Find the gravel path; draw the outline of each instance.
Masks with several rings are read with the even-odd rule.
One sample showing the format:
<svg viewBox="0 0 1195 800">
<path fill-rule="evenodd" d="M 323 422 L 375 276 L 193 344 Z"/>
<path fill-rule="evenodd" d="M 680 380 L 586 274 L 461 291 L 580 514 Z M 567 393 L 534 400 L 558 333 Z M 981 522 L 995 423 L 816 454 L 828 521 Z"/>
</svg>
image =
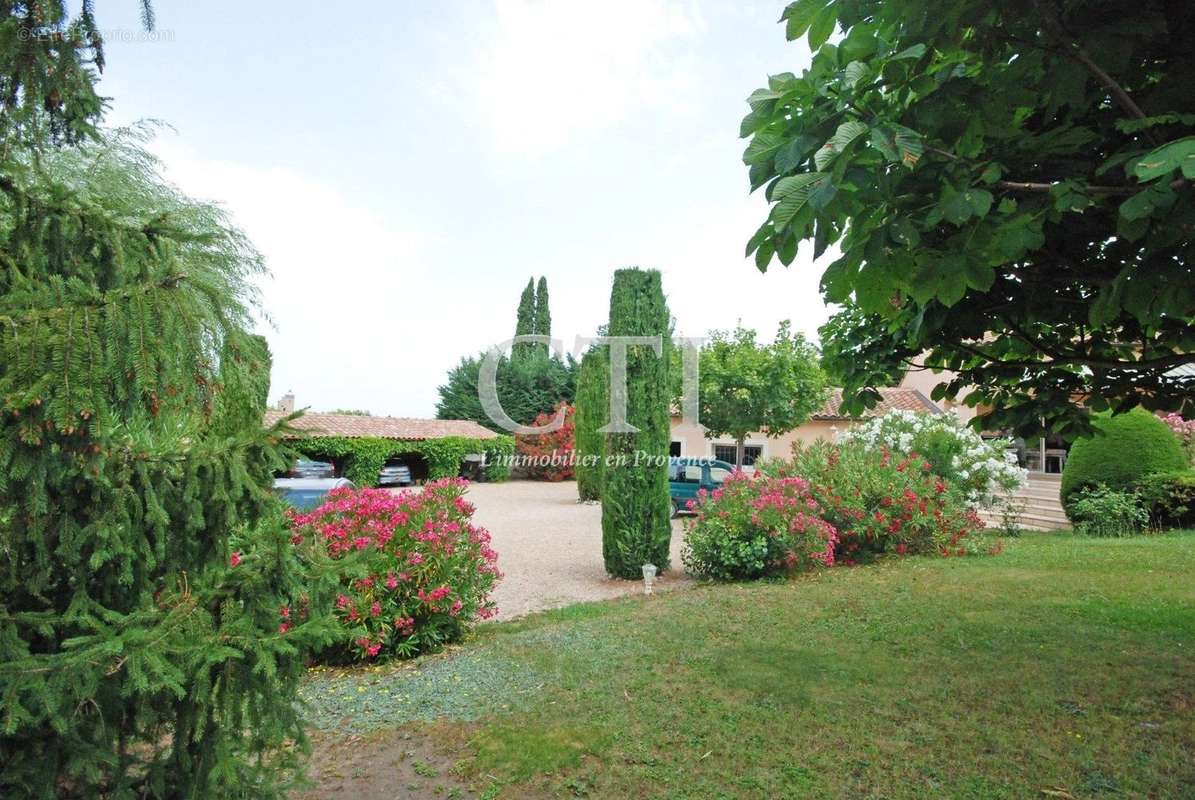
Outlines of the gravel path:
<svg viewBox="0 0 1195 800">
<path fill-rule="evenodd" d="M 505 576 L 493 594 L 500 610 L 499 619 L 509 619 L 529 613 L 582 601 L 606 599 L 642 591 L 642 582 L 610 579 L 603 568 L 601 537 L 601 507 L 596 504 L 578 504 L 575 482 L 550 483 L 527 481 L 473 484 L 467 497 L 476 507 L 475 522 L 491 531 L 493 548 L 499 553 L 498 563 Z M 680 520 L 674 520 L 671 553 L 672 571 L 657 581 L 656 591 L 664 591 L 690 583 L 681 570 L 680 551 L 683 535 Z"/>
</svg>

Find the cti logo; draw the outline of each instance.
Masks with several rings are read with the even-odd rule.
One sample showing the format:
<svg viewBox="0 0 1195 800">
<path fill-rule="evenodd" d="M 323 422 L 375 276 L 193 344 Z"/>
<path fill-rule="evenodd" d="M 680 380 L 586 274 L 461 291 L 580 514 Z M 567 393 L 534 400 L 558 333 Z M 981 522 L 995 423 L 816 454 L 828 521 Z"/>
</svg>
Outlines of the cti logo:
<svg viewBox="0 0 1195 800">
<path fill-rule="evenodd" d="M 557 430 L 564 424 L 565 416 L 563 410 L 547 424 L 540 426 L 521 425 L 507 415 L 497 395 L 497 370 L 504 353 L 515 344 L 533 344 L 548 345 L 557 356 L 563 358 L 566 354 L 562 340 L 540 334 L 521 334 L 497 344 L 488 350 L 480 368 L 478 386 L 478 396 L 484 411 L 493 422 L 509 432 L 517 434 L 542 434 Z M 598 430 L 603 433 L 634 433 L 640 430 L 626 420 L 626 373 L 628 348 L 634 346 L 649 347 L 657 358 L 663 358 L 663 336 L 622 336 L 576 337 L 572 355 L 579 356 L 591 345 L 609 346 L 609 423 Z M 705 337 L 681 337 L 672 341 L 682 352 L 682 416 L 684 422 L 699 425 L 698 382 L 699 347 L 705 341 Z"/>
</svg>

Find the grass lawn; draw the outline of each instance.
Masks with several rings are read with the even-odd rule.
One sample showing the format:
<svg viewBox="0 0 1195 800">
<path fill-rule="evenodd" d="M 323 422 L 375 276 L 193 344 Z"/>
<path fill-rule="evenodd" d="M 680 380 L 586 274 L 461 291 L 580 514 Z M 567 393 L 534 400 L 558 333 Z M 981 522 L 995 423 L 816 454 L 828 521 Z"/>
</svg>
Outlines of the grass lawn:
<svg viewBox="0 0 1195 800">
<path fill-rule="evenodd" d="M 917 558 L 825 573 L 788 582 L 708 586 L 653 597 L 575 606 L 512 623 L 484 626 L 464 647 L 411 664 L 315 675 L 304 690 L 315 704 L 315 720 L 337 737 L 348 725 L 360 746 L 387 760 L 396 738 L 435 743 L 445 768 L 421 770 L 450 782 L 432 789 L 447 796 L 530 797 L 806 798 L 1195 797 L 1195 532 L 1117 540 L 1034 534 L 1012 541 L 999 557 L 958 559 Z"/>
</svg>

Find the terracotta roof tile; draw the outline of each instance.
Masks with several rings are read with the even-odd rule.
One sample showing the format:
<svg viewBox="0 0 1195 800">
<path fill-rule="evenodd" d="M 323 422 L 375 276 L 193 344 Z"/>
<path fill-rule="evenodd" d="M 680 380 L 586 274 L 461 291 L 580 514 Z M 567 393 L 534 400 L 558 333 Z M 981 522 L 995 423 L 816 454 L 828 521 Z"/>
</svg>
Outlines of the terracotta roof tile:
<svg viewBox="0 0 1195 800">
<path fill-rule="evenodd" d="M 455 436 L 478 439 L 495 439 L 498 434 L 471 420 L 446 420 L 335 414 L 308 412 L 291 423 L 294 428 L 316 436 L 337 436 L 351 438 L 374 437 L 401 440 L 425 440 Z M 265 413 L 265 426 L 271 426 L 285 415 L 281 412 L 272 410 Z"/>
<path fill-rule="evenodd" d="M 918 390 L 905 388 L 878 388 L 881 398 L 875 407 L 865 412 L 862 416 L 868 418 L 882 415 L 892 410 L 904 410 L 935 414 L 942 413 L 940 408 Z M 813 420 L 848 420 L 854 418 L 841 412 L 842 389 L 832 389 L 829 397 L 821 409 L 812 415 Z"/>
</svg>

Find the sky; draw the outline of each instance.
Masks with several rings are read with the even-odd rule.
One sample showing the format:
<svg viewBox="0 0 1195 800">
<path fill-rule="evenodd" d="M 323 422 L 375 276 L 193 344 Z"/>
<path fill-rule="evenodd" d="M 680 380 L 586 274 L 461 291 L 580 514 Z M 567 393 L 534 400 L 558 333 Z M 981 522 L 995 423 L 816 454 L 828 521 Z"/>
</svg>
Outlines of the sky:
<svg viewBox="0 0 1195 800">
<path fill-rule="evenodd" d="M 811 56 L 804 42 L 786 43 L 778 18 L 784 3 L 683 0 L 378 2 L 369 16 L 335 14 L 336 4 L 274 0 L 251 2 L 155 0 L 156 34 L 141 34 L 135 0 L 97 3 L 108 63 L 99 90 L 111 100 L 111 126 L 154 118 L 170 125 L 151 143 L 169 179 L 193 196 L 220 203 L 265 256 L 271 274 L 260 286 L 266 315 L 261 324 L 274 356 L 271 399 L 293 390 L 299 406 L 318 411 L 349 407 L 396 416 L 433 417 L 438 387 L 454 363 L 512 337 L 519 295 L 530 276 L 548 278 L 554 333 L 568 349 L 606 320 L 612 272 L 627 265 L 659 269 L 679 335 L 698 336 L 741 323 L 769 340 L 782 319 L 813 338 L 828 315 L 816 288 L 823 264 L 813 265 L 807 248 L 788 269 L 776 263 L 763 275 L 744 256 L 745 242 L 767 215 L 763 197 L 750 194 L 738 131 L 748 95 L 773 73 L 805 69 Z"/>
</svg>

